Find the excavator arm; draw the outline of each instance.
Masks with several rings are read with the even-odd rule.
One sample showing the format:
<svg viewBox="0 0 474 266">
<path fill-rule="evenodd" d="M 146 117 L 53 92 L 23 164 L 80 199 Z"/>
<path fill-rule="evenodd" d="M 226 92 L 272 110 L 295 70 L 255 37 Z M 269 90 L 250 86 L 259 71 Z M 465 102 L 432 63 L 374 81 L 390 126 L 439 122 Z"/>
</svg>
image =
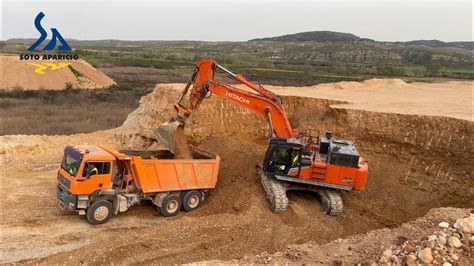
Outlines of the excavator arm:
<svg viewBox="0 0 474 266">
<path fill-rule="evenodd" d="M 184 124 L 185 119 L 189 117 L 191 113 L 197 110 L 202 100 L 212 94 L 222 97 L 265 118 L 269 121 L 272 131 L 273 137 L 290 138 L 296 138 L 296 132 L 290 125 L 286 112 L 282 106 L 280 98 L 275 94 L 249 81 L 241 75 L 232 73 L 212 60 L 203 60 L 198 62 L 191 78 L 184 89 L 175 107 L 177 114 L 176 122 L 162 124 L 157 133 L 159 141 L 172 148 L 174 132 L 180 123 Z M 217 68 L 222 70 L 247 87 L 247 90 L 242 89 L 214 80 L 214 76 Z M 189 97 L 187 103 L 183 105 L 183 102 L 189 91 Z"/>
<path fill-rule="evenodd" d="M 286 113 L 280 104 L 276 103 L 261 95 L 253 93 L 214 81 L 208 81 L 205 85 L 205 90 L 218 96 L 222 97 L 259 115 L 265 118 L 269 121 L 272 131 L 274 137 L 291 138 L 295 138 L 295 133 L 288 120 Z"/>
</svg>

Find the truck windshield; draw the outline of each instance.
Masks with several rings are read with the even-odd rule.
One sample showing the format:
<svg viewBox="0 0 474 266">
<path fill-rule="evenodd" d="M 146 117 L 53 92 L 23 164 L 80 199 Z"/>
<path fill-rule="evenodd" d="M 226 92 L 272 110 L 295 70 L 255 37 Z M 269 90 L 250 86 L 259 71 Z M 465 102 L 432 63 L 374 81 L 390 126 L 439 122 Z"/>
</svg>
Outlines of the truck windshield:
<svg viewBox="0 0 474 266">
<path fill-rule="evenodd" d="M 71 147 L 67 146 L 64 151 L 64 156 L 61 165 L 62 168 L 66 171 L 73 176 L 76 176 L 81 164 L 83 155 Z"/>
</svg>

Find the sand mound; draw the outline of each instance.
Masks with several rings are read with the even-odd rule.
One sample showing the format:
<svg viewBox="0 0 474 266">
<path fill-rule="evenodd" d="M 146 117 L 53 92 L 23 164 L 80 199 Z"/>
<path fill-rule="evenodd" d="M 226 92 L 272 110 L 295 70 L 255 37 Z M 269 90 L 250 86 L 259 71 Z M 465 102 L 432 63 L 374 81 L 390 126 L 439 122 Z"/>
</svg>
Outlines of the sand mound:
<svg viewBox="0 0 474 266">
<path fill-rule="evenodd" d="M 73 88 L 80 88 L 89 89 L 109 87 L 117 83 L 102 72 L 96 69 L 82 59 L 76 60 L 53 61 L 41 60 L 20 60 L 18 55 L 0 55 L 1 72 L 0 77 L 0 89 L 10 89 L 19 88 L 27 90 L 47 89 L 56 90 L 60 90 L 65 88 L 67 83 L 72 84 Z M 39 69 L 43 66 L 43 70 Z"/>
<path fill-rule="evenodd" d="M 264 86 L 268 89 L 280 95 L 309 97 L 314 98 L 342 101 L 339 105 L 333 107 L 390 113 L 416 115 L 437 116 L 450 117 L 472 121 L 473 115 L 472 107 L 474 103 L 474 98 L 471 96 L 474 91 L 474 82 L 470 81 L 456 81 L 440 83 L 407 83 L 399 79 L 370 79 L 362 82 L 342 82 L 322 84 L 313 86 L 298 87 L 284 86 Z"/>
<path fill-rule="evenodd" d="M 162 85 L 155 88 L 154 92 L 145 96 L 140 99 L 140 106 L 133 113 L 129 114 L 123 125 L 115 130 L 117 136 L 122 147 L 128 148 L 141 149 L 145 148 L 150 149 L 158 149 L 164 147 L 158 143 L 156 136 L 156 129 L 163 123 L 168 121 L 176 114 L 173 108 L 179 97 L 178 90 L 173 90 L 173 85 Z"/>
</svg>

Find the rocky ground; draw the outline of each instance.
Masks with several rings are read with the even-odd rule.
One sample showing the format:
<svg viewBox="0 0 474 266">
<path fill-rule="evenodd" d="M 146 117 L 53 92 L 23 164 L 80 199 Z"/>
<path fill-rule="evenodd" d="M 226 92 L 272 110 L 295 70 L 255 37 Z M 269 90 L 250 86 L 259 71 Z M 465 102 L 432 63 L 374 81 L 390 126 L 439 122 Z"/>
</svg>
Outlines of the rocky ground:
<svg viewBox="0 0 474 266">
<path fill-rule="evenodd" d="M 264 264 L 329 264 L 334 265 L 347 264 L 370 265 L 378 264 L 407 265 L 432 264 L 439 265 L 471 265 L 474 261 L 474 238 L 472 234 L 474 227 L 474 215 L 471 209 L 440 208 L 431 210 L 424 216 L 393 229 L 381 229 L 343 239 L 339 239 L 320 245 L 311 242 L 300 245 L 291 245 L 284 250 L 273 254 L 265 252 L 255 256 L 246 256 L 239 260 L 232 260 L 225 263 L 247 264 L 251 263 Z"/>
</svg>

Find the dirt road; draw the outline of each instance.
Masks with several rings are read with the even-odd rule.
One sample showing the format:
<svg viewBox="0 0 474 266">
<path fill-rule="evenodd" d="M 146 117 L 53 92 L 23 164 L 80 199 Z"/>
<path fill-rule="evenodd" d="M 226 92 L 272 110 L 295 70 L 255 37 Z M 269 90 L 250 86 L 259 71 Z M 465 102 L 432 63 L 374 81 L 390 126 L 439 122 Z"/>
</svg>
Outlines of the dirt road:
<svg viewBox="0 0 474 266">
<path fill-rule="evenodd" d="M 443 206 L 471 207 L 473 196 L 469 147 L 472 147 L 472 122 L 455 118 L 386 113 L 331 107 L 344 103 L 340 101 L 286 96 L 283 100 L 291 121 L 298 128 L 313 127 L 322 131 L 330 128 L 336 132 L 336 137 L 355 139 L 360 152 L 369 160 L 370 172 L 367 190 L 360 193 L 343 193 L 345 209 L 341 216 L 329 217 L 320 212 L 320 204 L 311 193 L 289 192 L 290 206 L 287 213 L 277 214 L 271 212 L 257 176 L 255 167 L 265 151 L 265 137 L 269 130 L 265 121 L 236 106 L 216 97 L 206 100 L 188 122 L 185 131 L 193 144 L 220 155 L 223 159 L 217 189 L 210 194 L 202 208 L 170 218 L 161 217 L 153 206 L 145 204 L 118 215 L 105 225 L 93 227 L 77 214 L 59 211 L 55 199 L 56 172 L 65 144 L 97 144 L 131 146 L 138 148 L 155 147 L 154 129 L 172 114 L 167 111 L 179 96 L 177 89 L 168 85 L 160 87 L 153 93 L 142 98 L 140 108 L 130 115 L 122 127 L 113 130 L 67 136 L 30 136 L 20 135 L 0 137 L 0 157 L 2 168 L 2 255 L 1 262 L 64 263 L 183 263 L 197 261 L 240 259 L 246 255 L 283 251 L 288 245 L 310 242 L 319 244 L 380 228 L 392 228 L 423 215 L 432 208 Z"/>
</svg>

